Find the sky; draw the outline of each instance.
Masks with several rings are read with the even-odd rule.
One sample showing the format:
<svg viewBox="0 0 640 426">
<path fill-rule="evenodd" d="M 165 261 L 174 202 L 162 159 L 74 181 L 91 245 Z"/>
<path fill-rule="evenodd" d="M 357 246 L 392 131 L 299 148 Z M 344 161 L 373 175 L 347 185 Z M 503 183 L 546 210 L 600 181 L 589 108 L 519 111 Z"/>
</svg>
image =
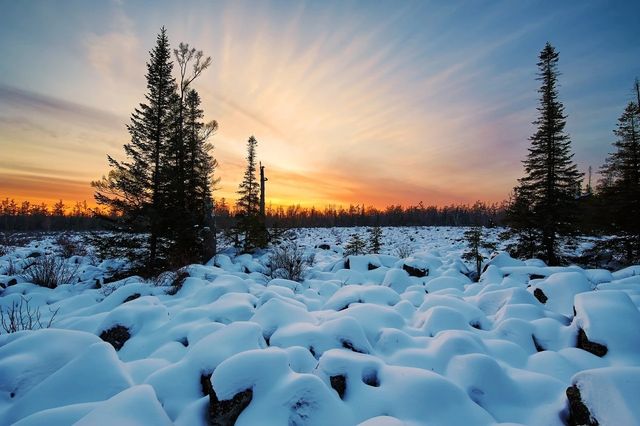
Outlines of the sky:
<svg viewBox="0 0 640 426">
<path fill-rule="evenodd" d="M 453 203 L 498 202 L 506 198 L 522 173 L 537 106 L 536 58 L 548 40 L 560 53 L 560 99 L 564 104 L 576 162 L 583 172 L 590 166 L 597 170 L 611 148 L 616 121 L 632 97 L 633 80 L 640 75 L 640 2 L 636 1 L 309 1 L 116 1 L 0 0 L 0 197 L 51 203 L 61 198 L 67 203 L 94 198 L 89 183 L 108 172 L 107 154 L 123 159 L 122 145 L 130 140 L 126 128 L 131 112 L 144 99 L 146 63 L 160 27 L 165 26 L 173 47 L 183 41 L 213 57 L 212 65 L 193 84 L 202 96 L 206 120 L 217 120 L 220 126 L 212 141 L 221 181 L 213 196 L 233 200 L 245 166 L 246 140 L 253 134 L 258 140 L 257 154 L 267 173 L 267 200 L 274 205 L 314 206 L 361 204 L 383 207 L 392 204 L 444 205 Z"/>
</svg>

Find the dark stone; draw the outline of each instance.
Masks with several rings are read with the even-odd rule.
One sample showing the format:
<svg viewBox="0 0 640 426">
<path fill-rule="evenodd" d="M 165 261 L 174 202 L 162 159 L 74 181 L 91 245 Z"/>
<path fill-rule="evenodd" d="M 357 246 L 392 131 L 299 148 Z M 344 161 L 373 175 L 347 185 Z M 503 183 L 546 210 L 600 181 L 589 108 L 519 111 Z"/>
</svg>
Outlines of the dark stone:
<svg viewBox="0 0 640 426">
<path fill-rule="evenodd" d="M 138 299 L 141 295 L 138 293 L 134 293 L 126 298 L 122 303 L 124 304 L 130 301 Z"/>
<path fill-rule="evenodd" d="M 547 277 L 545 275 L 533 274 L 531 276 L 530 274 L 530 279 L 532 280 L 539 279 L 543 279 Z"/>
<path fill-rule="evenodd" d="M 309 347 L 309 352 L 311 353 L 313 357 L 317 359 L 317 354 L 314 347 L 312 346 Z"/>
<path fill-rule="evenodd" d="M 26 257 L 29 258 L 37 258 L 42 256 L 43 255 L 39 252 L 32 252 Z"/>
<path fill-rule="evenodd" d="M 251 402 L 253 394 L 253 390 L 250 388 L 236 394 L 232 399 L 220 401 L 217 397 L 213 388 L 209 396 L 208 424 L 212 426 L 227 426 L 234 425 L 237 419 L 243 411 Z"/>
<path fill-rule="evenodd" d="M 410 276 L 421 278 L 422 277 L 428 276 L 429 271 L 418 268 L 415 268 L 411 266 L 405 264 L 404 263 L 403 268 Z"/>
<path fill-rule="evenodd" d="M 541 289 L 537 288 L 536 288 L 533 293 L 533 294 L 540 303 L 545 304 L 548 299 L 548 298 Z"/>
<path fill-rule="evenodd" d="M 210 374 L 201 374 L 200 381 L 202 394 L 205 396 L 210 396 L 215 393 L 212 386 L 211 381 L 212 373 L 208 373 Z"/>
<path fill-rule="evenodd" d="M 575 317 L 577 314 L 575 307 L 575 306 L 572 307 L 573 311 L 573 316 Z"/>
<path fill-rule="evenodd" d="M 353 351 L 353 352 L 365 354 L 366 352 L 360 349 L 355 348 L 352 342 L 348 340 L 344 339 L 341 339 L 340 341 L 342 345 L 343 348 Z"/>
<path fill-rule="evenodd" d="M 330 250 L 330 245 L 328 244 L 321 244 L 316 247 L 323 250 Z"/>
<path fill-rule="evenodd" d="M 350 269 L 350 261 L 348 257 L 344 262 L 344 269 Z"/>
<path fill-rule="evenodd" d="M 570 426 L 586 425 L 591 426 L 598 426 L 599 424 L 596 419 L 594 419 L 586 406 L 582 401 L 580 392 L 576 385 L 566 388 L 566 395 L 568 399 L 569 407 L 569 416 L 566 423 Z"/>
<path fill-rule="evenodd" d="M 187 337 L 183 337 L 183 338 L 176 340 L 180 343 L 185 347 L 188 347 L 189 345 L 189 343 Z"/>
<path fill-rule="evenodd" d="M 344 397 L 346 390 L 346 376 L 344 375 L 337 375 L 335 376 L 330 376 L 330 382 L 331 386 L 338 394 L 341 399 L 344 399 Z"/>
<path fill-rule="evenodd" d="M 7 287 L 13 286 L 17 284 L 17 279 L 15 278 L 11 278 L 7 283 Z"/>
<path fill-rule="evenodd" d="M 476 329 L 481 330 L 482 330 L 481 324 L 477 321 L 472 321 L 471 323 L 470 321 L 470 326 Z"/>
<path fill-rule="evenodd" d="M 380 385 L 379 379 L 376 370 L 370 369 L 372 370 L 364 370 L 362 374 L 362 381 L 366 384 L 373 387 L 379 387 Z"/>
<path fill-rule="evenodd" d="M 111 344 L 115 349 L 118 352 L 124 345 L 126 341 L 130 338 L 130 334 L 128 328 L 124 326 L 120 325 L 116 325 L 110 329 L 102 331 L 99 337 L 104 341 Z"/>
<path fill-rule="evenodd" d="M 370 263 L 368 263 L 368 270 L 371 271 L 369 270 L 374 270 L 378 268 L 379 267 Z"/>
<path fill-rule="evenodd" d="M 546 350 L 539 342 L 536 338 L 535 335 L 532 335 L 532 339 L 535 347 L 538 352 L 541 352 Z"/>
<path fill-rule="evenodd" d="M 175 295 L 180 291 L 186 280 L 190 275 L 184 268 L 177 271 L 169 289 L 167 291 L 167 295 Z"/>
<path fill-rule="evenodd" d="M 602 344 L 590 341 L 587 336 L 583 329 L 579 329 L 578 332 L 577 346 L 575 347 L 582 349 L 591 353 L 599 357 L 602 357 L 607 354 L 608 350 L 607 346 Z"/>
</svg>

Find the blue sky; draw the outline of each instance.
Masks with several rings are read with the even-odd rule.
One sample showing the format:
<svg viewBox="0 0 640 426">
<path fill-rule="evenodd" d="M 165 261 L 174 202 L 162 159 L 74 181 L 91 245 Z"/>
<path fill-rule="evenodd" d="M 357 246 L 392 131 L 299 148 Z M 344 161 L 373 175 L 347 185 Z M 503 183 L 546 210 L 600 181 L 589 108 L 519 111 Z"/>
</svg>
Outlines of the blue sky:
<svg viewBox="0 0 640 426">
<path fill-rule="evenodd" d="M 19 2 L 0 0 L 0 195 L 24 199 L 92 199 L 88 182 L 107 172 L 106 154 L 121 156 L 128 116 L 143 97 L 145 64 L 159 28 L 166 25 L 171 43 L 187 42 L 213 57 L 213 64 L 195 84 L 204 101 L 206 118 L 219 120 L 221 130 L 213 137 L 222 180 L 217 196 L 232 198 L 242 174 L 245 140 L 254 133 L 259 142 L 258 153 L 270 176 L 269 197 L 275 204 L 298 202 L 308 205 L 363 203 L 374 205 L 487 201 L 504 200 L 520 175 L 537 106 L 536 62 L 538 53 L 548 40 L 560 51 L 560 97 L 565 105 L 576 160 L 583 171 L 590 165 L 597 169 L 610 149 L 616 120 L 632 97 L 632 82 L 640 73 L 640 1 L 519 1 L 413 2 L 283 1 L 263 2 L 39 1 Z"/>
</svg>

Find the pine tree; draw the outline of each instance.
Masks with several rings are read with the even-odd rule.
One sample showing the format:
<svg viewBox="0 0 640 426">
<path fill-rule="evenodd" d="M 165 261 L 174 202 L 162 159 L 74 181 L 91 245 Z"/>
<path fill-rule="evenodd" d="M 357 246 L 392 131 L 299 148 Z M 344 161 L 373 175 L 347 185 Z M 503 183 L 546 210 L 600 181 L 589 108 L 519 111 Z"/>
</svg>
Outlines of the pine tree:
<svg viewBox="0 0 640 426">
<path fill-rule="evenodd" d="M 640 259 L 640 208 L 640 115 L 638 106 L 634 103 L 630 102 L 619 119 L 617 129 L 613 131 L 617 139 L 613 144 L 615 151 L 609 154 L 601 170 L 601 179 L 598 186 L 600 196 L 603 202 L 604 212 L 611 226 L 609 230 L 621 235 L 625 259 L 629 263 Z"/>
<path fill-rule="evenodd" d="M 167 149 L 175 120 L 172 114 L 172 109 L 175 104 L 176 86 L 172 73 L 171 53 L 165 28 L 163 27 L 157 38 L 155 47 L 150 53 L 146 76 L 147 84 L 146 102 L 139 105 L 131 116 L 131 122 L 127 127 L 132 140 L 123 146 L 128 161 L 119 162 L 108 155 L 109 162 L 112 168 L 107 177 L 92 183 L 96 191 L 95 198 L 98 204 L 107 206 L 121 215 L 122 230 L 147 232 L 149 236 L 148 241 L 148 258 L 144 263 L 149 272 L 155 271 L 158 266 L 159 249 L 158 244 L 166 211 L 166 183 L 169 170 L 166 166 Z"/>
<path fill-rule="evenodd" d="M 581 176 L 573 159 L 570 137 L 565 133 L 566 118 L 563 105 L 558 99 L 557 66 L 559 54 L 548 42 L 540 54 L 538 65 L 539 69 L 538 80 L 542 82 L 539 93 L 538 119 L 532 123 L 538 127 L 536 133 L 530 138 L 531 144 L 527 157 L 523 162 L 526 175 L 519 180 L 519 185 L 515 190 L 514 207 L 508 211 L 507 219 L 517 236 L 520 243 L 532 244 L 530 240 L 525 240 L 532 232 L 540 234 L 540 240 L 534 249 L 551 265 L 559 264 L 558 246 L 560 237 L 568 237 L 574 232 L 576 220 L 576 198 L 580 189 Z"/>
<path fill-rule="evenodd" d="M 370 234 L 369 245 L 369 252 L 377 255 L 380 251 L 382 246 L 382 230 L 379 226 L 375 226 L 369 229 Z"/>
<path fill-rule="evenodd" d="M 479 226 L 471 228 L 464 233 L 465 238 L 469 249 L 462 254 L 463 259 L 474 262 L 476 277 L 480 277 L 483 260 L 488 256 L 484 256 L 487 251 L 491 251 L 495 249 L 495 244 L 487 241 L 484 237 L 482 227 Z"/>
<path fill-rule="evenodd" d="M 64 204 L 62 199 L 59 200 L 59 201 L 55 203 L 53 207 L 52 214 L 55 216 L 61 217 L 65 215 L 65 204 Z"/>
<path fill-rule="evenodd" d="M 240 196 L 236 203 L 236 216 L 238 220 L 237 227 L 237 232 L 244 235 L 243 244 L 243 251 L 248 252 L 258 248 L 262 248 L 266 247 L 268 236 L 265 224 L 263 219 L 260 215 L 259 202 L 259 194 L 260 188 L 256 176 L 256 152 L 257 141 L 253 135 L 247 140 L 247 167 L 242 182 L 240 183 L 238 193 Z"/>
<path fill-rule="evenodd" d="M 351 255 L 359 255 L 364 254 L 364 250 L 366 249 L 366 243 L 362 239 L 358 233 L 352 234 L 350 239 L 345 246 L 344 251 L 346 256 Z"/>
<path fill-rule="evenodd" d="M 237 212 L 244 216 L 257 216 L 259 212 L 259 185 L 256 176 L 256 155 L 255 151 L 258 142 L 253 135 L 247 140 L 247 167 L 245 171 L 243 179 L 239 187 L 238 193 L 240 197 L 237 201 Z"/>
</svg>

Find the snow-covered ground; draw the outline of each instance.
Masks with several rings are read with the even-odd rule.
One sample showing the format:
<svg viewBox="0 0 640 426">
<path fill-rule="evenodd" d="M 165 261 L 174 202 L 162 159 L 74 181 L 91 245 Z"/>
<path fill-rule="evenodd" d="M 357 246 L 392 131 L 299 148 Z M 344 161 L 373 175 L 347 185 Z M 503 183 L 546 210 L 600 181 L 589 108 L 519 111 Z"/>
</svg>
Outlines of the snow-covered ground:
<svg viewBox="0 0 640 426">
<path fill-rule="evenodd" d="M 167 294 L 168 287 L 153 284 L 136 277 L 106 283 L 118 261 L 97 262 L 89 256 L 71 257 L 67 263 L 79 265 L 80 282 L 50 289 L 33 285 L 14 273 L 40 253 L 56 250 L 53 239 L 35 242 L 0 257 L 0 304 L 4 313 L 26 300 L 45 327 L 55 311 L 51 328 L 0 334 L 0 424 L 37 425 L 181 425 L 228 424 L 237 417 L 237 425 L 487 425 L 498 424 L 559 425 L 568 420 L 570 396 L 574 424 L 597 420 L 600 425 L 640 425 L 640 265 L 614 272 L 573 267 L 548 267 L 538 260 L 520 261 L 500 252 L 488 262 L 478 283 L 468 278 L 469 267 L 460 257 L 466 247 L 462 228 L 385 228 L 381 255 L 343 257 L 343 247 L 355 231 L 367 237 L 366 229 L 305 229 L 296 231 L 298 244 L 314 259 L 302 282 L 267 278 L 269 253 L 233 257 L 220 254 L 211 265 L 189 265 L 188 276 L 176 294 Z"/>
</svg>

